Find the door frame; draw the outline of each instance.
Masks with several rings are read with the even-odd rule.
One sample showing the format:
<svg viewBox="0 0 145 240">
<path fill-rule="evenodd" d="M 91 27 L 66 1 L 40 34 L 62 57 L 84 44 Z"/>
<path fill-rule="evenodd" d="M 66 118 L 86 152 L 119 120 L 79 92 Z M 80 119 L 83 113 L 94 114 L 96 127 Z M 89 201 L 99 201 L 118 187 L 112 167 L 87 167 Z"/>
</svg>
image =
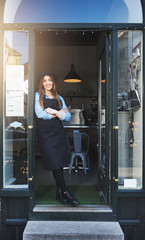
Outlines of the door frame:
<svg viewBox="0 0 145 240">
<path fill-rule="evenodd" d="M 111 159 L 111 204 L 114 214 L 117 215 L 117 206 L 116 195 L 116 191 L 118 187 L 118 182 L 115 180 L 118 179 L 118 144 L 114 144 L 117 143 L 118 143 L 118 127 L 117 129 L 118 123 L 118 107 L 117 109 L 118 101 L 117 95 L 118 89 L 118 44 L 117 31 L 116 29 L 111 32 L 111 66 L 110 83 L 109 83 L 111 88 L 110 89 L 110 97 L 109 95 L 111 106 L 111 113 L 110 111 L 111 116 L 110 117 L 111 121 L 110 125 L 111 137 L 111 150 L 110 148 L 111 154 L 110 153 Z"/>
<path fill-rule="evenodd" d="M 129 27 L 124 28 L 119 26 L 114 29 L 113 28 L 111 32 L 110 30 L 111 38 L 111 71 L 110 76 L 107 77 L 113 79 L 109 81 L 110 86 L 108 86 L 108 92 L 110 88 L 110 93 L 108 99 L 108 104 L 110 101 L 111 105 L 111 120 L 109 123 L 111 131 L 111 147 L 110 151 L 111 161 L 111 205 L 113 212 L 113 214 L 117 217 L 119 214 L 118 210 L 119 198 L 134 197 L 144 197 L 145 195 L 145 148 L 143 148 L 143 160 L 142 158 L 143 164 L 142 170 L 143 174 L 142 185 L 142 189 L 129 190 L 129 189 L 124 190 L 118 189 L 118 143 L 118 130 L 118 105 L 117 107 L 118 99 L 118 95 L 117 97 L 118 89 L 118 38 L 117 31 L 120 30 L 142 30 L 143 38 L 143 52 L 142 50 L 143 55 L 142 60 L 143 58 L 143 65 L 144 67 L 145 57 L 145 27 L 141 26 L 139 28 L 135 28 L 131 25 L 127 26 Z M 145 97 L 143 93 L 143 144 L 145 140 Z M 143 78 L 142 76 L 143 82 L 143 89 L 145 86 L 145 69 L 143 66 Z"/>
<path fill-rule="evenodd" d="M 116 103 L 117 105 L 117 81 L 115 81 L 117 78 L 117 42 L 117 30 L 123 29 L 130 30 L 144 30 L 145 24 L 83 24 L 51 24 L 47 23 L 41 24 L 21 24 L 17 23 L 7 24 L 2 23 L 0 27 L 0 32 L 2 37 L 0 43 L 1 41 L 0 54 L 0 58 L 3 63 L 3 35 L 5 30 L 9 31 L 16 30 L 29 30 L 29 68 L 28 72 L 29 76 L 29 87 L 28 106 L 29 115 L 28 120 L 28 126 L 34 126 L 34 106 L 30 103 L 34 102 L 34 90 L 35 68 L 35 30 L 47 30 L 49 29 L 53 31 L 66 30 L 72 30 L 76 29 L 82 31 L 80 30 L 104 31 L 112 33 L 112 44 L 111 67 L 111 74 L 108 78 L 112 88 L 113 95 L 107 93 L 107 99 L 110 99 L 112 108 L 111 109 L 111 115 L 113 116 L 109 125 L 111 128 L 111 142 L 114 143 L 117 138 L 117 131 L 112 127 L 118 125 L 117 108 Z M 111 150 L 111 156 L 112 160 L 111 167 L 111 205 L 115 216 L 117 212 L 117 195 L 123 195 L 123 192 L 118 193 L 117 188 L 117 183 L 113 181 L 113 177 L 117 178 L 117 174 L 116 170 L 118 170 L 116 165 L 117 161 L 115 161 L 117 155 L 117 149 L 112 146 Z M 34 176 L 34 131 L 33 127 L 28 129 L 28 146 L 31 150 L 28 157 L 29 163 L 29 178 L 32 178 Z M 33 181 L 29 181 L 30 215 L 31 215 L 33 210 L 34 204 L 33 200 L 34 198 L 34 186 L 35 178 L 33 178 Z M 1 172 L 1 189 L 3 186 L 3 159 L 2 154 L 0 158 Z M 3 86 L 3 68 L 1 63 L 1 75 L 0 73 L 1 81 L 1 86 Z M 2 153 L 3 140 L 2 137 L 3 135 L 1 134 L 0 141 L 0 152 Z M 143 31 L 143 41 L 145 47 L 145 34 L 145 31 Z M 145 58 L 145 48 L 143 46 L 143 62 Z M 3 115 L 0 119 L 1 125 L 1 133 L 2 131 Z M 145 185 L 145 178 L 143 178 L 143 189 Z M 143 190 L 142 190 L 138 192 L 142 197 Z M 145 67 L 143 70 L 143 76 L 145 76 Z M 142 168 L 145 172 L 145 163 Z M 145 155 L 145 150 L 144 148 L 143 158 Z M 8 188 L 4 193 L 9 192 Z M 145 125 L 145 117 L 144 119 L 144 127 Z M 138 193 L 135 190 L 134 194 Z M 1 191 L 1 196 L 2 194 L 3 188 Z M 144 102 L 145 103 L 145 98 L 143 98 Z M 144 112 L 145 110 L 145 104 L 144 105 Z M 2 95 L 1 93 L 1 101 L 2 99 Z M 143 131 L 145 133 L 145 127 Z M 17 191 L 16 195 L 19 193 Z M 144 135 L 145 140 L 145 134 Z M 15 190 L 14 193 L 15 196 Z"/>
<path fill-rule="evenodd" d="M 29 78 L 28 85 L 28 186 L 30 195 L 29 196 L 29 217 L 31 217 L 33 210 L 35 204 L 34 203 L 35 191 L 34 193 L 35 187 L 35 176 L 34 172 L 35 166 L 35 146 L 34 119 L 34 103 L 34 95 L 35 67 L 35 41 L 35 34 L 34 30 L 30 30 L 29 33 L 29 57 L 28 76 L 28 80 Z"/>
<path fill-rule="evenodd" d="M 113 211 L 113 215 L 117 217 L 117 199 L 120 194 L 118 188 L 118 181 L 117 183 L 118 175 L 118 148 L 115 144 L 118 140 L 118 125 L 118 111 L 117 104 L 118 100 L 117 96 L 118 84 L 118 70 L 117 72 L 118 64 L 118 42 L 117 31 L 121 29 L 130 30 L 139 30 L 143 29 L 142 24 L 139 24 L 139 27 L 134 26 L 134 24 L 119 24 L 112 28 L 111 30 L 107 28 L 108 29 L 103 30 L 106 34 L 106 79 L 108 79 L 106 86 L 106 102 L 107 100 L 106 111 L 107 122 L 106 131 L 106 137 L 110 128 L 111 138 L 111 149 L 109 149 L 109 138 L 106 143 L 107 147 L 107 158 L 108 160 L 106 164 L 106 176 L 108 179 L 108 184 L 106 184 L 108 202 L 111 206 Z M 30 54 L 29 63 L 32 68 L 29 73 L 31 78 L 32 82 L 30 80 L 30 87 L 32 87 L 32 90 L 30 98 L 30 102 L 35 100 L 31 98 L 34 96 L 34 82 L 35 76 L 34 72 L 35 68 L 35 46 L 34 42 L 36 42 L 35 35 L 35 31 L 39 29 L 30 29 L 30 45 L 29 43 Z M 30 214 L 32 217 L 33 207 L 35 206 L 34 199 L 35 180 L 34 171 L 34 151 L 32 157 L 32 151 L 29 156 L 30 156 L 29 161 L 30 162 L 29 167 L 29 174 L 30 178 L 34 175 L 33 181 L 29 182 L 30 200 Z M 34 132 L 30 131 L 29 139 L 30 139 L 29 143 L 30 149 L 34 149 Z M 111 69 L 109 74 L 109 58 L 108 60 L 109 54 L 109 33 L 111 36 L 111 60 L 110 67 Z M 29 123 L 33 125 L 34 119 L 31 114 L 31 118 Z M 109 112 L 108 110 L 109 108 L 108 103 L 112 104 Z M 59 31 L 59 28 L 54 28 L 53 31 Z M 112 190 L 109 197 L 109 187 Z M 109 180 L 109 178 L 109 168 L 111 172 Z M 108 89 L 112 89 L 111 90 L 108 95 Z M 70 27 L 66 30 L 73 30 Z M 32 105 L 28 108 L 32 110 Z M 42 28 L 40 29 L 45 31 L 47 30 Z M 98 31 L 102 31 L 102 29 L 97 29 Z M 111 157 L 111 161 L 110 161 L 109 156 Z M 109 162 L 111 163 L 109 167 Z M 33 111 L 34 113 L 34 108 Z"/>
</svg>

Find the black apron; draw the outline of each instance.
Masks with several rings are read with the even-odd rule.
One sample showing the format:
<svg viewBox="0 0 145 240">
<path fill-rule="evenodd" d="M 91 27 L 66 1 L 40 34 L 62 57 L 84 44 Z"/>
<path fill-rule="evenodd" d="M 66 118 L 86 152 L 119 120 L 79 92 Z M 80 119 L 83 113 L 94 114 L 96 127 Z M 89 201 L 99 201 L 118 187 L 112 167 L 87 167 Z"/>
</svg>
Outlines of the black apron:
<svg viewBox="0 0 145 240">
<path fill-rule="evenodd" d="M 36 130 L 38 142 L 42 156 L 44 169 L 47 170 L 56 170 L 63 167 L 67 165 L 69 160 L 68 151 L 68 146 L 65 131 L 62 124 L 61 120 L 57 117 L 51 119 L 45 120 L 38 118 L 36 118 Z M 44 109 L 48 108 L 49 107 L 54 109 L 59 110 L 59 105 L 57 99 L 47 99 L 44 95 L 43 101 L 44 105 Z"/>
</svg>

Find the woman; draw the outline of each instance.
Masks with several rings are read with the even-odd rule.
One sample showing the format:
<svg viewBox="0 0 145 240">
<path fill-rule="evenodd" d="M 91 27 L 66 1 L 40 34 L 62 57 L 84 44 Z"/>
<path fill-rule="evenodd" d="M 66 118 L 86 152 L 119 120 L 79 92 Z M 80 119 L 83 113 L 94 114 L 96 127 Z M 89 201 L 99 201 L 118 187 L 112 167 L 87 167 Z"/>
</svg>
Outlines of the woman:
<svg viewBox="0 0 145 240">
<path fill-rule="evenodd" d="M 78 201 L 70 194 L 65 183 L 63 172 L 63 167 L 68 164 L 68 147 L 65 132 L 61 120 L 69 121 L 71 116 L 68 110 L 62 97 L 57 94 L 54 77 L 49 74 L 43 75 L 40 80 L 39 91 L 35 93 L 35 102 L 36 124 L 36 129 L 38 141 L 40 149 L 42 156 L 44 168 L 46 170 L 52 170 L 53 175 L 56 182 L 57 190 L 56 195 L 56 199 L 60 201 L 60 202 L 64 204 L 69 203 L 73 206 L 78 205 Z"/>
</svg>

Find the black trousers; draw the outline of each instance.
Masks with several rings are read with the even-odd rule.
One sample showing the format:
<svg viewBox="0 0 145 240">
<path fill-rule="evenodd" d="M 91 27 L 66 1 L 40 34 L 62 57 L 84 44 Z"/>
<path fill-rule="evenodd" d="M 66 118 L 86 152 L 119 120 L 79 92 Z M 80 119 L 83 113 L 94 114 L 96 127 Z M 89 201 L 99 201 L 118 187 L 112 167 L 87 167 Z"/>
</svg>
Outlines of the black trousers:
<svg viewBox="0 0 145 240">
<path fill-rule="evenodd" d="M 55 179 L 56 184 L 57 188 L 60 188 L 63 192 L 67 191 L 67 186 L 66 186 L 64 177 L 63 172 L 63 168 L 62 168 L 52 171 L 54 179 Z"/>
</svg>

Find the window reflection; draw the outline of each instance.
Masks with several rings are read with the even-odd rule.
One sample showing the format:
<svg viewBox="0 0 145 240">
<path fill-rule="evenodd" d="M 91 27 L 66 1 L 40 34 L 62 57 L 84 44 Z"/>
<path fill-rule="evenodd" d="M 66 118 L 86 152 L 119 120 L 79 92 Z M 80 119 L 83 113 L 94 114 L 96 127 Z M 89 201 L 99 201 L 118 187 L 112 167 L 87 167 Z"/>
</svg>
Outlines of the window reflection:
<svg viewBox="0 0 145 240">
<path fill-rule="evenodd" d="M 9 0 L 6 0 L 4 15 L 4 22 L 7 23 L 143 23 L 142 16 L 142 8 L 140 0 L 116 0 L 118 1 L 112 0 L 104 0 L 100 1 L 92 0 L 91 1 L 87 0 L 78 0 L 80 1 L 75 0 L 71 1 L 63 0 L 43 0 L 43 5 L 41 0 L 17 0 L 13 1 Z"/>
<path fill-rule="evenodd" d="M 4 80 L 4 117 L 3 121 L 4 139 L 4 187 L 26 187 L 27 185 L 28 166 L 27 157 L 27 91 L 28 71 L 28 36 L 27 32 L 19 32 L 5 31 L 4 37 L 5 59 Z"/>
<path fill-rule="evenodd" d="M 119 186 L 121 188 L 135 188 L 139 189 L 142 188 L 142 157 L 143 147 L 142 149 L 143 141 L 142 130 L 143 126 L 142 117 L 143 108 L 142 93 L 143 89 L 142 80 L 142 31 L 122 31 L 118 33 L 118 123 L 119 127 L 118 138 L 118 161 Z"/>
</svg>

